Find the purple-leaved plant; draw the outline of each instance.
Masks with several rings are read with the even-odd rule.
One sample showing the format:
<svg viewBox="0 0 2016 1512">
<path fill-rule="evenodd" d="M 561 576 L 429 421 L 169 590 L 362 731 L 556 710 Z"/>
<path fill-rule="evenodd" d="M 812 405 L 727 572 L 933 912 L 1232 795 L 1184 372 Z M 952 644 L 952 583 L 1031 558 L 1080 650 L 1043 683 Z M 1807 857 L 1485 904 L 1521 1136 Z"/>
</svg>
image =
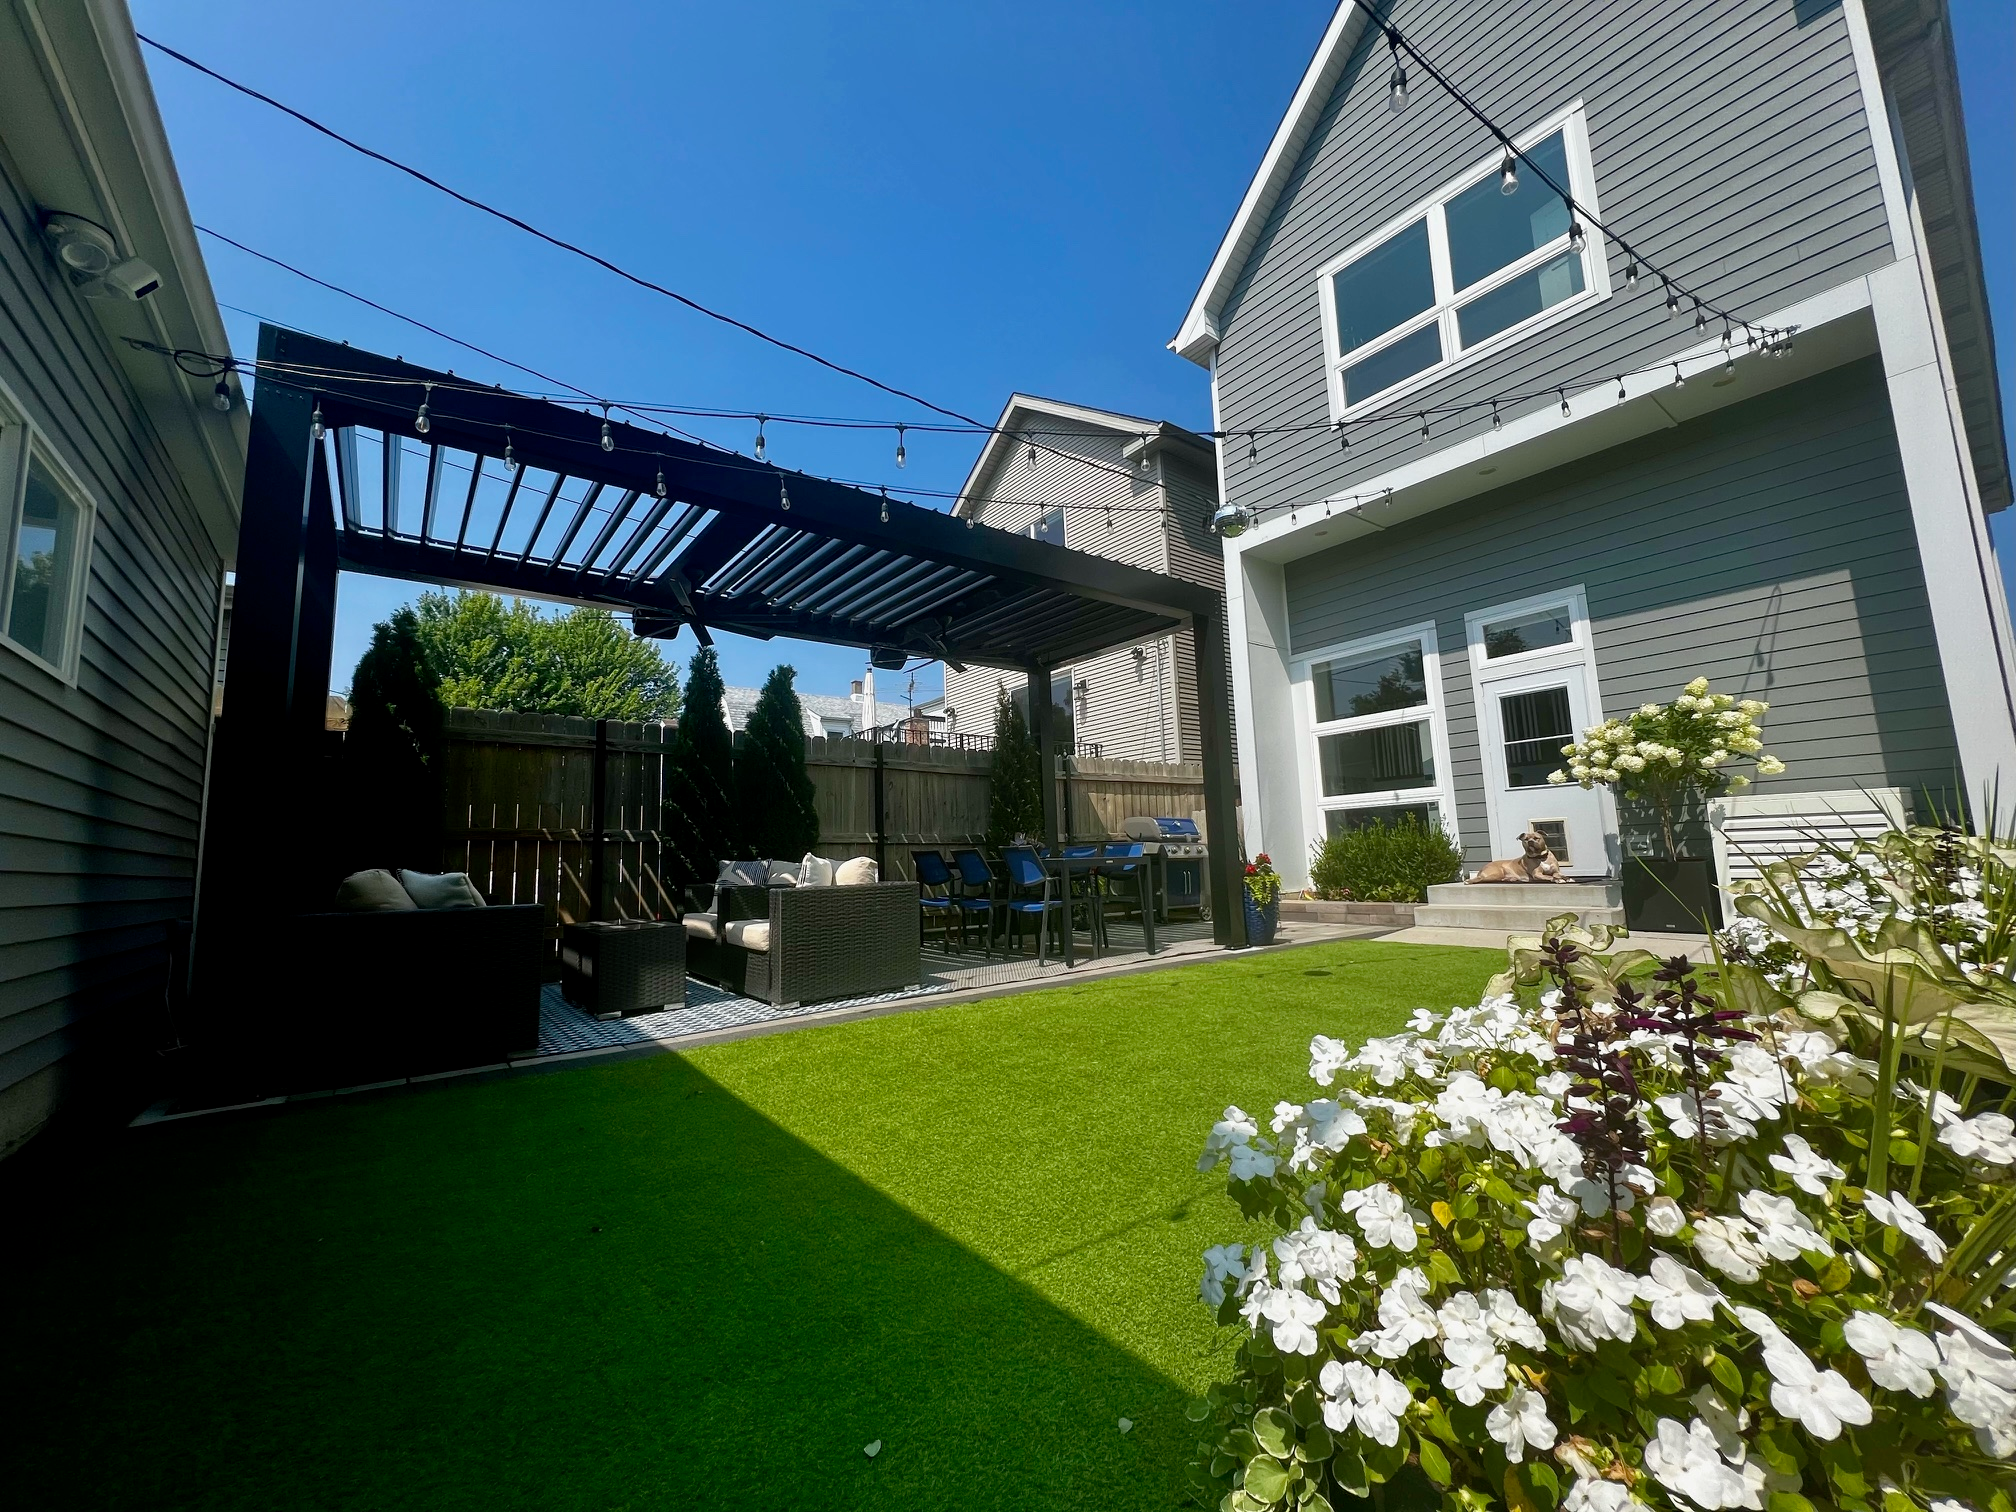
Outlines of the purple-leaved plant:
<svg viewBox="0 0 2016 1512">
<path fill-rule="evenodd" d="M 1627 1168 L 1645 1161 L 1646 1133 L 1637 1115 L 1638 1085 L 1621 1043 L 1621 1014 L 1597 1012 L 1570 970 L 1581 954 L 1574 943 L 1553 938 L 1542 944 L 1547 970 L 1558 990 L 1556 1055 L 1563 1067 L 1582 1079 L 1568 1090 L 1568 1097 L 1583 1101 L 1558 1125 L 1582 1150 L 1584 1175 L 1605 1185 L 1612 1215 L 1610 1247 L 1612 1263 L 1618 1260 L 1622 1186 Z"/>
</svg>

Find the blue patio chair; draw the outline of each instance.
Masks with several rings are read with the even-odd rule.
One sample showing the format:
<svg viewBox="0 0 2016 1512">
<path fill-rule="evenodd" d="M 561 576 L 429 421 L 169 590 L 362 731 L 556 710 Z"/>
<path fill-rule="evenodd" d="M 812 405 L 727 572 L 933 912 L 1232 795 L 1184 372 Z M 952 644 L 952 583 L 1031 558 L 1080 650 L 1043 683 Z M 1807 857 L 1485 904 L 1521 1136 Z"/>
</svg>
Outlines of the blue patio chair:
<svg viewBox="0 0 2016 1512">
<path fill-rule="evenodd" d="M 948 954 L 952 953 L 952 927 L 957 912 L 952 891 L 953 878 L 942 855 L 935 851 L 912 851 L 913 868 L 920 890 L 920 935 L 927 920 L 935 918 L 942 921 L 943 948 Z"/>
<path fill-rule="evenodd" d="M 1066 899 L 1055 894 L 1055 880 L 1042 865 L 1035 852 L 1028 848 L 1009 847 L 1002 852 L 1008 878 L 1008 891 L 1002 905 L 1019 949 L 1022 920 L 1035 916 L 1039 926 L 1039 965 L 1047 963 L 1051 911 L 1067 908 Z M 1062 922 L 1064 927 L 1069 928 L 1068 915 Z"/>
<path fill-rule="evenodd" d="M 1066 872 L 1074 915 L 1082 906 L 1087 929 L 1094 933 L 1096 941 L 1099 936 L 1100 912 L 1094 905 L 1093 895 L 1099 886 L 1097 870 Z M 1103 852 L 1100 844 L 1065 845 L 1060 854 L 1067 858 L 1097 858 Z"/>
<path fill-rule="evenodd" d="M 966 921 L 977 915 L 982 919 L 984 953 L 990 957 L 994 928 L 994 913 L 1000 905 L 997 883 L 989 864 L 979 851 L 968 848 L 954 852 L 951 859 L 959 888 L 952 899 L 959 912 L 962 947 L 964 943 Z"/>
<path fill-rule="evenodd" d="M 1107 891 L 1108 907 L 1129 906 L 1138 915 L 1153 903 L 1149 861 L 1140 842 L 1109 844 L 1104 851 L 1110 862 L 1099 870 Z"/>
</svg>

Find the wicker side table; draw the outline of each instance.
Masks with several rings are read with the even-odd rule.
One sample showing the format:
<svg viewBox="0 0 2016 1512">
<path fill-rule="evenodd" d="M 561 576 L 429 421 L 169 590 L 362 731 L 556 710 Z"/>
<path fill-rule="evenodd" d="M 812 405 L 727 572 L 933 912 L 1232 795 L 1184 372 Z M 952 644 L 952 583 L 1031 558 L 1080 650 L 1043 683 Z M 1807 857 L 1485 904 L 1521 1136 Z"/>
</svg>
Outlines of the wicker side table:
<svg viewBox="0 0 2016 1512">
<path fill-rule="evenodd" d="M 560 950 L 562 993 L 570 1003 L 599 1020 L 626 1017 L 685 1005 L 686 992 L 686 934 L 681 922 L 631 921 L 564 925 Z"/>
</svg>

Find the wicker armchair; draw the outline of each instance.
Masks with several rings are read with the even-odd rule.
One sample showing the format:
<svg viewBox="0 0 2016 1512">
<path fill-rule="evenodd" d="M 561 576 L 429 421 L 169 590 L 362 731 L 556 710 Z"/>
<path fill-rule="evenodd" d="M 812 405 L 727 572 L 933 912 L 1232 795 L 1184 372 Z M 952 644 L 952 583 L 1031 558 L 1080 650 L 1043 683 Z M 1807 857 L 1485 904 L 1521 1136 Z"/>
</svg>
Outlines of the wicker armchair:
<svg viewBox="0 0 2016 1512">
<path fill-rule="evenodd" d="M 698 954 L 718 985 L 781 1007 L 901 990 L 921 981 L 917 885 L 891 882 L 851 886 L 771 887 L 720 887 L 717 896 L 718 942 Z"/>
</svg>

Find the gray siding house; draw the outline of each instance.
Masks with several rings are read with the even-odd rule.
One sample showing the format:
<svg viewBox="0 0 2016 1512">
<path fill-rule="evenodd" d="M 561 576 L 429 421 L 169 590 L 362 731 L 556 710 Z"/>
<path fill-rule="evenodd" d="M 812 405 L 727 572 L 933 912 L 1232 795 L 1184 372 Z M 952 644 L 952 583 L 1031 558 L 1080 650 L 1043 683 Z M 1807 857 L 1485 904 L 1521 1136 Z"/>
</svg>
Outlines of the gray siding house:
<svg viewBox="0 0 2016 1512">
<path fill-rule="evenodd" d="M 1208 523 L 1217 502 L 1215 457 L 1210 441 L 1174 424 L 1019 393 L 1011 396 L 963 486 L 954 513 L 996 527 L 1222 589 L 1223 562 Z M 1056 670 L 1052 700 L 1070 711 L 1074 741 L 1109 758 L 1178 762 L 1201 760 L 1201 741 L 1191 633 L 1187 630 Z M 990 737 L 1000 696 L 1027 692 L 1024 680 L 996 669 L 947 670 L 943 711 L 947 732 Z"/>
<path fill-rule="evenodd" d="M 221 588 L 235 541 L 245 442 L 245 409 L 233 381 L 228 411 L 217 409 L 216 379 L 184 373 L 158 349 L 229 350 L 129 19 L 121 0 L 16 0 L 0 7 L 0 611 L 0 1155 L 14 1149 L 78 1087 L 108 1084 L 118 1050 L 159 1043 L 175 921 L 190 919 L 209 741 Z M 138 300 L 87 276 L 80 285 L 49 222 L 55 212 L 95 227 L 70 254 L 89 265 L 93 236 L 116 264 L 138 257 L 159 285 Z"/>
<path fill-rule="evenodd" d="M 1560 838 L 1577 875 L 1613 875 L 1638 843 L 1605 793 L 1546 784 L 1566 738 L 1706 674 L 1720 689 L 1769 701 L 1768 746 L 1789 768 L 1743 802 L 1818 817 L 1879 789 L 1910 804 L 2016 791 L 2016 643 L 1985 519 L 2011 496 L 1951 45 L 1938 0 L 1687 0 L 1621 9 L 1555 0 L 1481 9 L 1452 0 L 1397 0 L 1379 13 L 1592 214 L 1683 285 L 1734 316 L 1730 338 L 1570 211 L 1527 164 L 1505 182 L 1503 146 L 1411 59 L 1404 105 L 1394 107 L 1390 42 L 1360 4 L 1339 6 L 1171 348 L 1211 371 L 1222 497 L 1251 523 L 1224 543 L 1246 837 L 1302 885 L 1311 844 L 1338 830 L 1409 811 L 1440 823 L 1473 862 L 1517 852 L 1517 833 L 1538 824 Z M 1789 349 L 1751 338 L 1765 328 L 1792 333 Z"/>
</svg>

